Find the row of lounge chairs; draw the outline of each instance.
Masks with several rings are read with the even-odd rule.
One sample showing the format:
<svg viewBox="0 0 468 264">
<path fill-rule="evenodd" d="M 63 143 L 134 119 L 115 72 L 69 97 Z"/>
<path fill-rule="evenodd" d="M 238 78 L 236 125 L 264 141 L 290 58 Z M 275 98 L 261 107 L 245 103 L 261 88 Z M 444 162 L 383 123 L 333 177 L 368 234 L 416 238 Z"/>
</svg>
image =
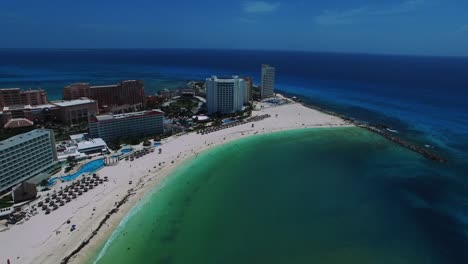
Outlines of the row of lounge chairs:
<svg viewBox="0 0 468 264">
<path fill-rule="evenodd" d="M 265 114 L 263 115 L 251 117 L 245 120 L 239 121 L 235 121 L 228 124 L 223 125 L 219 126 L 211 127 L 198 131 L 198 133 L 203 135 L 218 131 L 229 128 L 241 125 L 252 122 L 257 122 L 265 119 L 271 117 L 269 114 Z"/>
<path fill-rule="evenodd" d="M 45 214 L 50 214 L 54 210 L 58 210 L 59 206 L 63 206 L 67 203 L 81 195 L 89 190 L 93 189 L 99 185 L 109 180 L 107 176 L 101 178 L 97 175 L 93 173 L 93 176 L 83 177 L 82 179 L 72 183 L 70 186 L 67 186 L 61 190 L 47 197 L 42 201 L 38 202 L 38 207 L 41 207 Z"/>
</svg>

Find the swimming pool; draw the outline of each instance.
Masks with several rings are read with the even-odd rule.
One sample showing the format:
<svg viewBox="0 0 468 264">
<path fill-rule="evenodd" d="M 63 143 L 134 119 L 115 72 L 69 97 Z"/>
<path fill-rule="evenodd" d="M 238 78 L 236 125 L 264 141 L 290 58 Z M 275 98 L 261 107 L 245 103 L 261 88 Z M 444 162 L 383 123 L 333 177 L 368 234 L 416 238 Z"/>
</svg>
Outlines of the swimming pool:
<svg viewBox="0 0 468 264">
<path fill-rule="evenodd" d="M 156 142 L 155 141 L 154 146 L 158 147 L 156 146 L 160 146 L 163 144 L 160 142 Z"/>
<path fill-rule="evenodd" d="M 134 148 L 128 148 L 120 150 L 121 153 L 124 154 L 128 153 L 134 150 L 132 149 Z"/>
<path fill-rule="evenodd" d="M 116 158 L 117 158 L 128 153 L 132 152 L 135 149 L 131 148 L 128 148 L 120 150 L 120 153 L 115 155 L 112 156 Z"/>
<path fill-rule="evenodd" d="M 84 173 L 89 173 L 94 172 L 104 167 L 104 159 L 98 159 L 87 163 L 80 168 L 80 170 L 72 174 L 60 177 L 56 177 L 49 180 L 49 183 L 48 181 L 49 186 L 53 185 L 56 181 L 60 179 L 65 181 L 69 181 L 73 180 L 79 176 Z"/>
<path fill-rule="evenodd" d="M 224 119 L 223 121 L 222 119 L 223 124 L 227 124 L 232 123 L 236 121 L 235 119 Z"/>
</svg>

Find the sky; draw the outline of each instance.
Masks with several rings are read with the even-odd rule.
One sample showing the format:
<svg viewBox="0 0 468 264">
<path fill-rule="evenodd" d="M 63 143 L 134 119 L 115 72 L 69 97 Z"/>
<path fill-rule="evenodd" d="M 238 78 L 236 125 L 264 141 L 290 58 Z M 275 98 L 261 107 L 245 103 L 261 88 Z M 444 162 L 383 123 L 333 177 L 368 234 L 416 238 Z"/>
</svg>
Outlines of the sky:
<svg viewBox="0 0 468 264">
<path fill-rule="evenodd" d="M 445 56 L 468 56 L 468 0 L 381 0 L 377 1 L 361 0 L 329 0 L 325 1 L 303 0 L 240 1 L 232 0 L 134 0 L 130 1 L 114 0 L 0 0 L 0 48 L 174 48 L 292 50 L 362 53 L 403 54 Z"/>
</svg>

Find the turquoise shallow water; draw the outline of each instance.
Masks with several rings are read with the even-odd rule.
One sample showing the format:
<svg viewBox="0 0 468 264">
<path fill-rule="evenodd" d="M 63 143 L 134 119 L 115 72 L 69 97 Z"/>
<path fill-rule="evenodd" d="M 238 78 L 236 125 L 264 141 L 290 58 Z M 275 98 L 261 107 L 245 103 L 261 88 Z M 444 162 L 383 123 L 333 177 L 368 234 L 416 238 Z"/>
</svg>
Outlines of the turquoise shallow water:
<svg viewBox="0 0 468 264">
<path fill-rule="evenodd" d="M 91 262 L 102 263 L 390 263 L 454 263 L 448 250 L 434 242 L 434 237 L 425 226 L 421 211 L 427 206 L 424 200 L 418 199 L 406 188 L 401 188 L 402 184 L 424 175 L 428 171 L 438 171 L 440 165 L 429 162 L 419 156 L 364 130 L 356 128 L 334 128 L 291 131 L 252 137 L 236 141 L 206 152 L 187 162 L 172 174 L 159 190 L 146 197 L 145 201 L 134 208 L 125 221 L 116 231 Z"/>
</svg>

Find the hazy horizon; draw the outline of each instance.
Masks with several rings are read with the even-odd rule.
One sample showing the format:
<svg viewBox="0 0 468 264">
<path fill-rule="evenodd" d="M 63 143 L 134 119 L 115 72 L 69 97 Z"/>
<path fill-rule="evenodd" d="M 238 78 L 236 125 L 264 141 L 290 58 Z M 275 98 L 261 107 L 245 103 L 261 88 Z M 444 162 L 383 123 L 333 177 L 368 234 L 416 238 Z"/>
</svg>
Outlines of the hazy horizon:
<svg viewBox="0 0 468 264">
<path fill-rule="evenodd" d="M 357 52 L 345 51 L 338 51 L 316 50 L 297 50 L 275 49 L 255 49 L 243 48 L 245 49 L 237 48 L 173 48 L 169 47 L 147 48 L 132 47 L 126 48 L 122 48 L 102 47 L 98 48 L 88 47 L 90 48 L 82 47 L 78 48 L 72 47 L 68 47 L 62 48 L 58 47 L 42 48 L 38 47 L 18 48 L 4 47 L 0 47 L 0 50 L 54 50 L 75 51 L 98 50 L 167 50 L 174 50 L 201 51 L 244 51 L 267 52 L 280 52 L 303 53 L 308 53 L 338 55 L 358 55 L 381 56 L 388 56 L 411 57 L 427 57 L 454 58 L 467 59 L 468 55 L 448 55 L 426 54 L 386 53 Z"/>
</svg>

